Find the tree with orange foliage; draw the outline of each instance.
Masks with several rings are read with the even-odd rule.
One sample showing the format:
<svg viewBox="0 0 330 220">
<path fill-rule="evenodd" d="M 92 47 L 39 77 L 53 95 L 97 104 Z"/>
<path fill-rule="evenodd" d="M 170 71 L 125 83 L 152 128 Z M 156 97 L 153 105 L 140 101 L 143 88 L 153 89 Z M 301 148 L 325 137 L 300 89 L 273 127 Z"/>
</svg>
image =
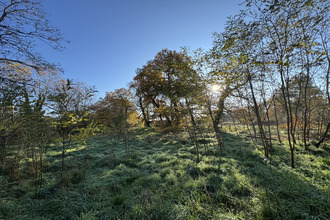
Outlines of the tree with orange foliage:
<svg viewBox="0 0 330 220">
<path fill-rule="evenodd" d="M 136 71 L 137 73 L 131 85 L 140 100 L 138 105 L 142 112 L 146 126 L 150 125 L 149 121 L 152 117 L 145 111 L 149 108 L 154 108 L 154 119 L 156 115 L 162 124 L 164 125 L 176 127 L 182 122 L 181 106 L 181 102 L 191 95 L 197 90 L 199 77 L 196 71 L 194 70 L 192 61 L 185 51 L 180 51 L 180 52 L 164 49 L 162 51 L 158 52 L 153 60 L 148 61 L 148 63 Z"/>
<path fill-rule="evenodd" d="M 100 99 L 98 103 L 96 103 L 95 107 L 96 111 L 95 112 L 96 118 L 99 122 L 108 127 L 114 131 L 120 136 L 122 136 L 125 142 L 126 149 L 126 153 L 129 153 L 129 147 L 128 143 L 129 133 L 129 127 L 136 124 L 138 119 L 136 110 L 135 106 L 133 102 L 133 97 L 131 91 L 124 88 L 120 88 L 122 89 L 117 89 L 113 92 L 107 92 L 105 97 Z"/>
</svg>

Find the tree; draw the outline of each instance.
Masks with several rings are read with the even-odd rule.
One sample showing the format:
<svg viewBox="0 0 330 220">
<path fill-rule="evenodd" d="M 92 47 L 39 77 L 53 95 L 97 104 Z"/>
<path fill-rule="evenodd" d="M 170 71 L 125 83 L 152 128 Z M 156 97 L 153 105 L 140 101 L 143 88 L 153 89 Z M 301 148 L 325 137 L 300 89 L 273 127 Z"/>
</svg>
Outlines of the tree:
<svg viewBox="0 0 330 220">
<path fill-rule="evenodd" d="M 61 156 L 62 162 L 62 175 L 65 170 L 65 157 L 66 151 L 71 144 L 73 139 L 78 139 L 74 136 L 79 136 L 81 132 L 86 133 L 86 127 L 88 127 L 87 118 L 89 111 L 88 100 L 90 100 L 93 96 L 96 91 L 93 87 L 89 87 L 84 84 L 79 83 L 75 84 L 70 80 L 59 80 L 55 86 L 53 92 L 49 97 L 49 101 L 50 103 L 49 108 L 53 111 L 51 112 L 55 117 L 55 124 L 57 131 L 61 138 L 62 146 L 62 152 Z M 89 128 L 94 129 L 94 126 Z"/>
<path fill-rule="evenodd" d="M 17 63 L 13 63 L 2 67 L 2 82 L 0 88 L 0 139 L 2 168 L 12 175 L 16 179 L 18 175 L 14 173 L 17 172 L 19 167 L 23 165 L 20 161 L 27 158 L 31 159 L 32 163 L 25 163 L 28 167 L 35 179 L 37 195 L 41 183 L 43 162 L 46 149 L 50 141 L 54 141 L 53 129 L 49 117 L 45 116 L 45 112 L 46 98 L 51 90 L 53 80 L 56 75 L 52 74 L 38 74 L 30 68 Z"/>
<path fill-rule="evenodd" d="M 330 50 L 329 46 L 330 32 L 329 28 L 330 28 L 329 22 L 324 22 L 322 23 L 323 27 L 319 33 L 320 37 L 321 43 L 320 43 L 323 50 L 323 54 L 325 55 L 324 61 L 325 60 L 323 67 L 325 73 L 325 90 L 324 95 L 327 101 L 328 102 L 326 102 L 329 107 L 330 103 L 330 87 L 329 89 L 330 81 L 330 57 L 329 50 Z M 330 111 L 328 107 L 325 114 L 327 122 L 326 121 L 327 125 L 323 134 L 320 139 L 314 146 L 318 147 L 323 143 L 327 136 L 330 129 Z"/>
<path fill-rule="evenodd" d="M 312 1 L 308 0 L 288 1 L 267 1 L 245 0 L 247 8 L 243 13 L 248 14 L 252 24 L 262 31 L 262 39 L 259 41 L 264 45 L 263 54 L 265 59 L 259 61 L 270 70 L 272 70 L 275 80 L 273 84 L 280 86 L 282 105 L 286 113 L 286 121 L 287 137 L 291 154 L 291 165 L 293 169 L 295 165 L 294 158 L 295 146 L 297 142 L 297 117 L 300 110 L 296 107 L 302 104 L 304 105 L 303 116 L 303 136 L 305 147 L 307 146 L 307 136 L 309 128 L 310 103 L 307 97 L 310 95 L 308 87 L 312 78 L 313 71 L 317 72 L 320 64 L 324 56 L 317 47 L 320 41 L 317 33 L 321 30 L 323 25 L 329 23 L 328 19 L 329 9 L 329 2 L 324 0 Z M 295 94 L 291 91 L 292 81 L 295 76 L 299 76 L 302 81 L 304 73 L 306 75 L 305 82 L 301 81 L 297 84 L 301 87 L 298 97 L 299 102 L 295 107 L 293 102 Z"/>
<path fill-rule="evenodd" d="M 42 79 L 37 77 L 59 70 L 56 66 L 46 61 L 40 54 L 35 51 L 35 45 L 41 43 L 47 44 L 57 50 L 61 50 L 63 39 L 58 29 L 50 24 L 39 0 L 0 0 L 0 86 L 2 91 L 0 95 L 1 103 L 0 139 L 2 152 L 1 157 L 3 162 L 6 156 L 7 145 L 15 144 L 19 144 L 17 136 L 22 137 L 21 133 L 22 129 L 30 120 L 25 120 L 28 113 L 33 114 L 37 112 L 41 113 L 45 101 L 45 94 L 38 89 Z M 33 89 L 38 95 L 34 96 Z M 31 86 L 35 88 L 30 90 Z M 42 114 L 37 117 L 43 117 Z M 34 75 L 36 72 L 39 76 Z"/>
<path fill-rule="evenodd" d="M 137 74 L 134 78 L 132 85 L 136 91 L 136 95 L 141 99 L 139 106 L 145 119 L 145 124 L 147 124 L 147 118 L 151 119 L 146 113 L 147 108 L 151 105 L 154 110 L 154 114 L 158 115 L 160 121 L 166 120 L 167 126 L 177 126 L 182 122 L 182 118 L 180 106 L 180 102 L 184 99 L 196 89 L 198 76 L 196 72 L 193 68 L 193 65 L 190 58 L 184 50 L 180 52 L 164 49 L 156 54 L 155 58 L 147 63 L 147 64 L 140 69 L 137 70 Z"/>
<path fill-rule="evenodd" d="M 11 0 L 7 1 L 1 0 L 0 5 L 0 65 L 4 65 L 12 63 L 15 63 L 23 65 L 27 67 L 31 67 L 38 71 L 42 71 L 46 68 L 55 68 L 55 66 L 46 61 L 41 56 L 41 55 L 34 51 L 35 44 L 43 42 L 55 49 L 59 50 L 63 48 L 62 43 L 63 39 L 58 29 L 50 24 L 39 0 Z"/>
<path fill-rule="evenodd" d="M 214 39 L 213 46 L 210 51 L 206 58 L 209 64 L 211 71 L 209 74 L 209 77 L 213 84 L 219 85 L 220 89 L 220 93 L 218 97 L 216 106 L 215 110 L 212 109 L 210 99 L 208 102 L 208 108 L 209 114 L 212 120 L 213 128 L 215 132 L 220 150 L 223 146 L 219 124 L 221 121 L 224 113 L 225 107 L 225 101 L 233 92 L 246 83 L 245 77 L 245 73 L 242 69 L 242 65 L 245 61 L 246 58 L 240 54 L 237 50 L 239 46 L 239 38 L 234 35 L 239 33 L 231 30 L 237 22 L 233 20 L 227 23 L 226 30 L 224 33 L 214 35 Z"/>
<path fill-rule="evenodd" d="M 12 81 L 9 81 L 4 79 L 0 79 L 1 80 L 0 89 L 0 140 L 1 164 L 4 168 L 7 151 L 7 147 L 14 141 L 16 136 L 17 136 L 17 132 L 23 122 L 23 121 L 16 117 L 15 108 L 14 104 L 18 101 L 16 100 L 21 97 L 23 93 L 22 86 Z"/>
<path fill-rule="evenodd" d="M 122 136 L 124 140 L 126 148 L 126 153 L 129 153 L 129 147 L 128 143 L 129 129 L 130 126 L 135 124 L 137 120 L 137 114 L 135 106 L 132 101 L 133 99 L 131 91 L 124 88 L 120 88 L 122 89 L 117 89 L 113 92 L 106 93 L 106 96 L 98 101 L 96 104 L 95 109 L 96 118 L 99 122 L 108 127 L 114 131 L 119 135 L 117 136 Z"/>
</svg>

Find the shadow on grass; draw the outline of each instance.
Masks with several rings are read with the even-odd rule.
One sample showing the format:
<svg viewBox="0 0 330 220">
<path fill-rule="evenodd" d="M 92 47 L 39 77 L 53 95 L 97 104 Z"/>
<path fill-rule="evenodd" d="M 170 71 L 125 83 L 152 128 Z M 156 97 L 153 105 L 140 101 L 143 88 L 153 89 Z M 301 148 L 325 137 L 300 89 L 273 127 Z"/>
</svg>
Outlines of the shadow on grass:
<svg viewBox="0 0 330 220">
<path fill-rule="evenodd" d="M 146 218 L 151 215 L 152 218 L 179 217 L 181 212 L 187 212 L 181 217 L 215 217 L 218 212 L 232 212 L 233 216 L 248 218 L 273 219 L 329 219 L 329 193 L 325 187 L 328 182 L 320 183 L 313 179 L 313 175 L 306 177 L 306 171 L 313 161 L 304 161 L 301 157 L 304 152 L 297 153 L 297 164 L 298 168 L 294 170 L 290 168 L 290 154 L 285 145 L 275 145 L 270 160 L 265 160 L 262 156 L 262 149 L 251 144 L 248 139 L 228 133 L 223 134 L 225 148 L 223 152 L 219 152 L 215 146 L 211 147 L 206 151 L 201 147 L 201 161 L 196 164 L 193 146 L 189 141 L 183 145 L 177 136 L 168 135 L 163 136 L 154 131 L 139 131 L 130 141 L 133 154 L 127 155 L 120 154 L 124 148 L 123 144 L 119 141 L 109 142 L 106 137 L 104 142 L 112 146 L 97 148 L 102 151 L 109 147 L 119 156 L 107 158 L 100 157 L 101 161 L 109 160 L 105 169 L 100 169 L 100 164 L 96 164 L 100 172 L 93 171 L 95 178 L 91 178 L 88 184 L 88 191 L 94 192 L 96 198 L 105 189 L 109 193 L 110 203 L 115 204 L 116 210 L 123 210 L 119 212 L 113 212 L 116 216 Z M 205 211 L 211 208 L 212 213 Z M 127 213 L 124 216 L 121 212 Z M 102 141 L 97 144 L 102 145 Z"/>
<path fill-rule="evenodd" d="M 224 158 L 229 158 L 235 160 L 237 172 L 232 175 L 237 175 L 238 177 L 232 187 L 237 188 L 243 194 L 247 192 L 260 200 L 260 209 L 258 214 L 265 219 L 330 219 L 330 202 L 329 191 L 327 187 L 329 183 L 329 167 L 321 163 L 317 168 L 314 163 L 315 157 L 309 156 L 309 158 L 304 157 L 307 152 L 300 151 L 296 153 L 297 168 L 293 170 L 290 166 L 290 154 L 288 146 L 275 144 L 274 149 L 269 160 L 262 157 L 262 149 L 252 150 L 251 145 L 246 139 L 225 132 L 224 137 L 225 146 L 227 146 L 222 154 Z M 313 180 L 313 177 L 307 177 L 303 171 L 314 165 L 313 169 L 324 169 L 328 178 Z M 239 150 L 239 145 L 243 145 L 242 150 Z"/>
</svg>

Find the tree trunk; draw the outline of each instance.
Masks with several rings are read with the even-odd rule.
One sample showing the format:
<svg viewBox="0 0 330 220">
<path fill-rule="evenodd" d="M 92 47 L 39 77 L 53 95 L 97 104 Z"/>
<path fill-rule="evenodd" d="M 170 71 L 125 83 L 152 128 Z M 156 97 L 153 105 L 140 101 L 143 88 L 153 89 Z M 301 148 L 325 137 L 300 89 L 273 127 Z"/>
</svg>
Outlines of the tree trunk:
<svg viewBox="0 0 330 220">
<path fill-rule="evenodd" d="M 221 131 L 219 127 L 219 125 L 214 122 L 213 123 L 213 127 L 215 132 L 218 145 L 220 150 L 224 149 L 223 148 L 223 142 L 221 136 Z"/>
<path fill-rule="evenodd" d="M 126 154 L 129 154 L 129 150 L 128 137 L 128 130 L 129 129 L 125 128 L 124 135 L 124 140 L 125 144 Z"/>
<path fill-rule="evenodd" d="M 274 107 L 275 120 L 276 126 L 278 139 L 280 143 L 282 143 L 281 138 L 280 131 L 279 130 L 279 126 L 277 114 L 277 109 L 276 111 L 277 107 L 276 109 L 275 99 L 273 103 Z"/>
<path fill-rule="evenodd" d="M 284 105 L 286 113 L 287 125 L 287 134 L 289 145 L 290 150 L 291 154 L 291 167 L 294 168 L 294 141 L 292 144 L 291 139 L 291 135 L 292 133 L 290 131 L 291 125 L 290 127 L 290 122 L 292 122 L 292 120 L 290 120 L 290 117 L 293 116 L 289 113 L 291 112 L 289 108 L 291 107 L 288 104 L 287 98 L 287 94 L 288 90 L 284 88 L 286 88 L 284 80 L 283 72 L 282 68 L 280 68 L 281 82 L 281 89 L 284 101 Z"/>
<path fill-rule="evenodd" d="M 63 132 L 62 139 L 62 152 L 61 156 L 62 160 L 62 169 L 61 167 L 62 175 L 63 175 L 65 168 L 64 170 L 65 165 L 65 161 L 64 163 L 66 149 L 65 142 L 65 135 Z"/>
<path fill-rule="evenodd" d="M 193 112 L 193 108 L 192 110 L 190 103 L 187 99 L 186 97 L 185 101 L 186 100 L 187 109 L 191 120 L 191 122 L 194 128 L 195 126 L 196 128 L 196 124 Z"/>
<path fill-rule="evenodd" d="M 6 144 L 7 140 L 6 139 L 8 138 L 4 137 L 1 137 L 0 145 L 1 159 L 1 163 L 2 167 L 4 167 L 6 156 L 6 148 L 7 142 Z"/>
<path fill-rule="evenodd" d="M 319 142 L 314 145 L 317 147 L 319 147 L 324 141 L 325 140 L 330 129 L 330 121 L 327 126 L 326 131 L 325 131 L 323 136 Z"/>
<path fill-rule="evenodd" d="M 150 123 L 149 118 L 146 111 L 145 110 L 144 105 L 143 107 L 143 102 L 141 97 L 139 97 L 139 106 L 142 112 L 143 117 L 144 121 L 144 126 L 147 127 L 151 127 Z"/>
<path fill-rule="evenodd" d="M 308 149 L 307 140 L 309 135 L 308 134 L 307 127 L 309 123 L 308 116 L 308 108 L 309 104 L 307 100 L 308 95 L 309 97 L 308 91 L 309 93 L 308 87 L 310 79 L 310 66 L 308 52 L 306 53 L 307 59 L 307 76 L 306 83 L 304 89 L 304 102 L 305 106 L 304 113 L 304 120 L 303 133 L 303 137 L 304 147 L 306 151 Z"/>
<path fill-rule="evenodd" d="M 266 158 L 270 157 L 269 156 L 269 145 L 266 138 L 266 134 L 265 134 L 262 122 L 259 111 L 257 102 L 255 97 L 254 90 L 252 82 L 252 79 L 250 73 L 248 76 L 248 80 L 251 91 L 253 103 L 254 103 L 254 111 L 257 119 L 257 123 L 258 125 L 259 131 L 264 148 L 264 153 Z"/>
<path fill-rule="evenodd" d="M 190 127 L 186 116 L 184 116 L 187 132 L 188 130 L 189 137 L 191 141 L 194 145 L 194 146 L 196 157 L 197 162 L 201 161 L 200 160 L 199 153 L 199 148 L 198 144 L 196 131 L 196 127 L 194 125 L 192 128 Z"/>
<path fill-rule="evenodd" d="M 216 137 L 219 148 L 221 151 L 223 148 L 223 144 L 222 140 L 221 135 L 219 124 L 222 115 L 223 109 L 220 112 L 219 109 L 218 109 L 216 114 L 214 115 L 212 110 L 211 107 L 211 103 L 209 102 L 208 106 L 208 110 L 211 117 L 213 127 Z"/>
<path fill-rule="evenodd" d="M 295 168 L 295 163 L 294 152 L 294 148 L 292 148 L 290 149 L 291 155 L 291 167 L 294 168 Z"/>
<path fill-rule="evenodd" d="M 326 76 L 326 93 L 328 101 L 328 105 L 330 105 L 330 93 L 329 89 L 330 73 L 330 57 L 328 52 L 327 55 L 327 60 L 328 64 Z M 326 129 L 321 139 L 318 143 L 315 144 L 316 147 L 319 147 L 321 143 L 323 143 L 326 138 L 327 135 L 330 129 L 330 122 L 328 122 Z M 327 48 L 326 43 L 322 37 L 322 41 L 324 48 Z M 328 111 L 327 117 L 329 118 L 329 113 Z"/>
</svg>

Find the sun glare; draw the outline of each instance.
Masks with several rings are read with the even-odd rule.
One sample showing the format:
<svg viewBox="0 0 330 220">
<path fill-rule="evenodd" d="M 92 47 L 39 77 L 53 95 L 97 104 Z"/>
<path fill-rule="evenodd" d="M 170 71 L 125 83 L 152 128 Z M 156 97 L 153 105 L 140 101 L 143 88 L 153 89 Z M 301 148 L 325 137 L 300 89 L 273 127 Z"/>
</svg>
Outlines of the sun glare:
<svg viewBox="0 0 330 220">
<path fill-rule="evenodd" d="M 211 87 L 211 91 L 215 91 L 213 92 L 218 91 L 220 90 L 220 86 L 215 84 L 214 83 Z"/>
</svg>

